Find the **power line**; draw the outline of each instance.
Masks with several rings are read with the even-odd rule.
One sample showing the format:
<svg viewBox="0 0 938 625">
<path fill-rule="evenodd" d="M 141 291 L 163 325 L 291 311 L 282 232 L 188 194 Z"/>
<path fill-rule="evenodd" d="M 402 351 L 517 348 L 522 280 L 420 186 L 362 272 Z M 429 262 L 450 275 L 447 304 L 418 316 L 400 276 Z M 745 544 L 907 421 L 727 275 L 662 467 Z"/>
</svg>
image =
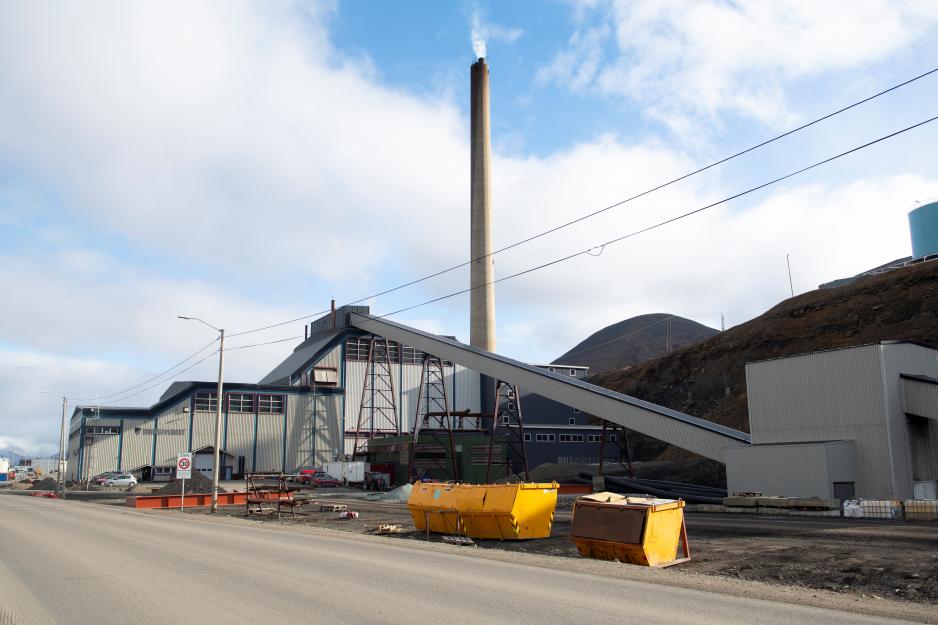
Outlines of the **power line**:
<svg viewBox="0 0 938 625">
<path fill-rule="evenodd" d="M 301 338 L 300 336 L 294 336 L 281 339 L 264 342 L 260 343 L 230 347 L 226 347 L 225 350 L 226 352 L 231 351 L 250 348 L 257 347 L 279 343 L 295 340 Z"/>
<path fill-rule="evenodd" d="M 270 325 L 234 333 L 228 335 L 229 337 L 233 337 L 257 332 L 278 327 L 306 319 L 323 315 L 331 311 L 331 309 L 309 314 L 289 320 L 272 324 Z M 369 299 L 368 297 L 351 303 L 352 304 Z"/>
<path fill-rule="evenodd" d="M 134 390 L 154 380 L 163 376 L 196 357 L 202 352 L 218 341 L 217 337 L 210 342 L 183 360 L 177 363 L 168 369 L 134 386 L 112 393 L 91 398 L 76 398 L 71 400 L 76 402 L 95 401 L 117 396 Z"/>
<path fill-rule="evenodd" d="M 760 190 L 881 142 L 935 121 L 938 117 L 935 116 L 861 145 L 787 174 L 704 206 L 610 240 L 606 242 L 488 282 L 444 295 L 379 316 L 387 317 L 451 298 L 482 287 L 508 280 L 552 266 L 583 255 L 599 256 L 609 246 L 680 220 Z"/>
<path fill-rule="evenodd" d="M 153 385 L 142 389 L 132 394 L 112 400 L 112 402 L 108 404 L 102 404 L 98 407 L 109 407 L 114 406 L 118 403 L 139 395 L 145 392 L 163 384 L 167 380 L 163 380 Z M 203 358 L 184 369 L 175 373 L 172 377 L 177 377 L 213 357 L 220 350 L 216 350 Z"/>
<path fill-rule="evenodd" d="M 806 123 L 678 177 L 567 222 L 545 230 L 481 256 L 466 261 L 350 302 L 346 305 L 358 304 L 414 285 L 435 278 L 489 257 L 520 246 L 591 218 L 682 181 L 686 179 L 761 148 L 815 125 L 938 72 L 938 68 L 934 68 Z M 237 336 L 257 332 L 328 313 L 330 309 L 267 326 L 243 331 L 228 336 Z"/>
<path fill-rule="evenodd" d="M 600 347 L 613 343 L 618 342 L 639 334 L 644 331 L 661 324 L 667 321 L 668 317 L 666 316 L 661 319 L 643 327 L 618 337 L 590 346 L 579 349 L 575 349 L 564 354 L 561 358 L 565 358 L 568 356 L 594 350 Z"/>
</svg>

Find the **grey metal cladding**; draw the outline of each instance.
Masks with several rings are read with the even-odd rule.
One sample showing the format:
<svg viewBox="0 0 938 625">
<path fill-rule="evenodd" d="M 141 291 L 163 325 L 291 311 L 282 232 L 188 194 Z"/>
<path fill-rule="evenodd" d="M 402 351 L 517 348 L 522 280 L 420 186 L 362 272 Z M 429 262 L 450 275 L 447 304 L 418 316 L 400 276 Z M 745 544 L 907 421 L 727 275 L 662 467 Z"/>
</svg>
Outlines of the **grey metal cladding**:
<svg viewBox="0 0 938 625">
<path fill-rule="evenodd" d="M 308 363 L 313 360 L 322 352 L 331 349 L 333 343 L 341 339 L 342 334 L 341 330 L 334 330 L 312 336 L 294 350 L 295 351 L 263 378 L 258 383 L 264 385 L 290 385 L 290 377 Z"/>
<path fill-rule="evenodd" d="M 903 411 L 908 414 L 938 420 L 938 380 L 921 377 L 902 376 Z"/>
<path fill-rule="evenodd" d="M 554 373 L 499 355 L 470 347 L 455 340 L 442 337 L 373 316 L 352 313 L 350 317 L 351 325 L 365 331 L 382 336 L 459 364 L 478 372 L 516 385 L 525 392 L 535 393 L 680 447 L 722 462 L 726 446 L 752 442 L 750 436 L 746 433 L 590 384 L 578 379 Z"/>
</svg>

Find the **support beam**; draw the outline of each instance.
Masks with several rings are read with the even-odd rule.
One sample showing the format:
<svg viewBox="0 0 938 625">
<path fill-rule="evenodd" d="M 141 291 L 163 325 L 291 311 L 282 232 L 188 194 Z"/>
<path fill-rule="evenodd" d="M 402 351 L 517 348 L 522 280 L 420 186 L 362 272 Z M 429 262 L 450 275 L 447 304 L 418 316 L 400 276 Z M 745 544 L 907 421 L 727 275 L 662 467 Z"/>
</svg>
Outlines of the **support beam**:
<svg viewBox="0 0 938 625">
<path fill-rule="evenodd" d="M 587 383 L 577 379 L 551 372 L 499 355 L 471 347 L 457 341 L 412 328 L 385 319 L 352 312 L 350 316 L 350 324 L 364 331 L 376 334 L 459 364 L 479 373 L 515 385 L 526 392 L 535 393 L 638 432 L 724 463 L 724 448 L 752 443 L 749 434 Z"/>
</svg>

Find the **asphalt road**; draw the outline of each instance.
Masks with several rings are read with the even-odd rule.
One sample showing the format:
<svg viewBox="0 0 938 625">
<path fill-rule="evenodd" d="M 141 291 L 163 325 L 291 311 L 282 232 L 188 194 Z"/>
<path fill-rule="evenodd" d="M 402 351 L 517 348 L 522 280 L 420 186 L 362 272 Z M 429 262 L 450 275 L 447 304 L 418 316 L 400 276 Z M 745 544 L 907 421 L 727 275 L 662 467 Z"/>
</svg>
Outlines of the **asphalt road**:
<svg viewBox="0 0 938 625">
<path fill-rule="evenodd" d="M 0 495 L 0 625 L 45 623 L 102 625 L 135 623 L 146 624 L 334 623 L 343 625 L 396 623 L 525 624 L 581 623 L 652 624 L 656 623 L 823 624 L 899 622 L 873 617 L 497 561 L 440 550 L 418 549 L 399 542 L 378 542 L 289 531 L 254 524 L 217 522 L 202 515 L 184 517 L 176 513 L 136 511 L 115 506 Z"/>
</svg>

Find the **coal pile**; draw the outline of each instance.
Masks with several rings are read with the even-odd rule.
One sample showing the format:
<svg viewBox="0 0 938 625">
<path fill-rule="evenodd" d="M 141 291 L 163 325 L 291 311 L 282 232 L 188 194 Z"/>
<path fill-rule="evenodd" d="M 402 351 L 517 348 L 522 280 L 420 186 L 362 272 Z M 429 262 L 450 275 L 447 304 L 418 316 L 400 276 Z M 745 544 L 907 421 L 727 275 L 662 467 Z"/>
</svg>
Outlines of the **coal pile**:
<svg viewBox="0 0 938 625">
<path fill-rule="evenodd" d="M 39 481 L 34 482 L 30 489 L 31 490 L 42 490 L 55 491 L 57 484 L 55 478 L 47 477 Z"/>
<path fill-rule="evenodd" d="M 212 489 L 212 481 L 200 472 L 193 472 L 192 478 L 185 480 L 185 490 L 187 494 L 206 493 L 211 493 Z M 182 484 L 181 480 L 175 479 L 154 493 L 161 495 L 178 495 L 182 494 Z M 219 493 L 227 492 L 223 488 L 219 487 Z"/>
</svg>

